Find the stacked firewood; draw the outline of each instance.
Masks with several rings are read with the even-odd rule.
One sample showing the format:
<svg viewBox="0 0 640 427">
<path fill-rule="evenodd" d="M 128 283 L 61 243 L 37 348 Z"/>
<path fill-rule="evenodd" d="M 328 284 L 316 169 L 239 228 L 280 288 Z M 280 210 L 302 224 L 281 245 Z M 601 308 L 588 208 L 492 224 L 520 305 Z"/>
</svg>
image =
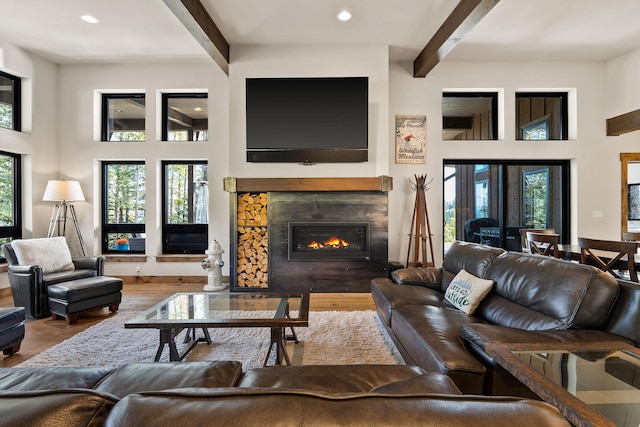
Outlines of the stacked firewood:
<svg viewBox="0 0 640 427">
<path fill-rule="evenodd" d="M 237 266 L 237 287 L 255 287 L 268 288 L 268 244 L 267 217 L 267 207 L 268 197 L 266 193 L 253 194 L 246 193 L 238 195 L 237 202 L 238 247 Z"/>
</svg>

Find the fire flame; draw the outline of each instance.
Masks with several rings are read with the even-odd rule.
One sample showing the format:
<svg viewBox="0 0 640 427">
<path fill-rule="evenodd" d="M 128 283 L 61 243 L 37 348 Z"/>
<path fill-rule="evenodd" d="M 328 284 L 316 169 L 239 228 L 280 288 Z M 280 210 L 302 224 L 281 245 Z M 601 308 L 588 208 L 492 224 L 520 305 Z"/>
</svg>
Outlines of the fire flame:
<svg viewBox="0 0 640 427">
<path fill-rule="evenodd" d="M 345 248 L 349 246 L 349 242 L 334 236 L 331 236 L 328 240 L 323 243 L 318 242 L 314 241 L 308 244 L 308 248 L 313 249 L 321 249 L 325 247 L 334 248 L 338 249 L 341 248 Z"/>
</svg>

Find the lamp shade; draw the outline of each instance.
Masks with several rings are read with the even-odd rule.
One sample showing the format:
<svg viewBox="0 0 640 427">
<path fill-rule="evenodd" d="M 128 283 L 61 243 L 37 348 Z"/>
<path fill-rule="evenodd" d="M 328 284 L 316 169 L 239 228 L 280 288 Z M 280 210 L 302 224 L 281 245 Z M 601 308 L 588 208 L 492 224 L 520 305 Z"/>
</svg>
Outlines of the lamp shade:
<svg viewBox="0 0 640 427">
<path fill-rule="evenodd" d="M 82 190 L 78 181 L 56 180 L 49 180 L 43 196 L 43 201 L 84 201 L 85 199 Z"/>
</svg>

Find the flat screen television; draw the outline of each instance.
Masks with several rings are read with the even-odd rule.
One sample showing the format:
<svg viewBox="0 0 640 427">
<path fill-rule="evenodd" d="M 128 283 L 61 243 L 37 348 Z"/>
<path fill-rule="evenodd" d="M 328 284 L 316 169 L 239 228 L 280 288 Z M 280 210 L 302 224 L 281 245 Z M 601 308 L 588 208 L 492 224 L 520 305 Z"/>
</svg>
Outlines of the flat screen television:
<svg viewBox="0 0 640 427">
<path fill-rule="evenodd" d="M 366 162 L 368 158 L 368 77 L 327 77 L 325 78 L 246 78 L 246 144 L 247 162 L 274 162 L 310 164 L 319 163 L 354 162 Z"/>
</svg>

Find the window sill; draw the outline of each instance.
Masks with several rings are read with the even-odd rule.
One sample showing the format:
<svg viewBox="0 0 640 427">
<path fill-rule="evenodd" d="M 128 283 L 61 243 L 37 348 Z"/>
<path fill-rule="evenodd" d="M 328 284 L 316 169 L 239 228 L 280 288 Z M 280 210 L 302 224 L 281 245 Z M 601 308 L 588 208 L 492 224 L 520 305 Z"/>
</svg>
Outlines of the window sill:
<svg viewBox="0 0 640 427">
<path fill-rule="evenodd" d="M 133 263 L 146 262 L 147 260 L 147 256 L 142 254 L 102 254 L 106 258 L 106 262 L 129 262 Z"/>
<path fill-rule="evenodd" d="M 199 263 L 208 256 L 204 254 L 172 254 L 170 255 L 160 255 L 155 257 L 156 262 L 197 262 Z"/>
</svg>

